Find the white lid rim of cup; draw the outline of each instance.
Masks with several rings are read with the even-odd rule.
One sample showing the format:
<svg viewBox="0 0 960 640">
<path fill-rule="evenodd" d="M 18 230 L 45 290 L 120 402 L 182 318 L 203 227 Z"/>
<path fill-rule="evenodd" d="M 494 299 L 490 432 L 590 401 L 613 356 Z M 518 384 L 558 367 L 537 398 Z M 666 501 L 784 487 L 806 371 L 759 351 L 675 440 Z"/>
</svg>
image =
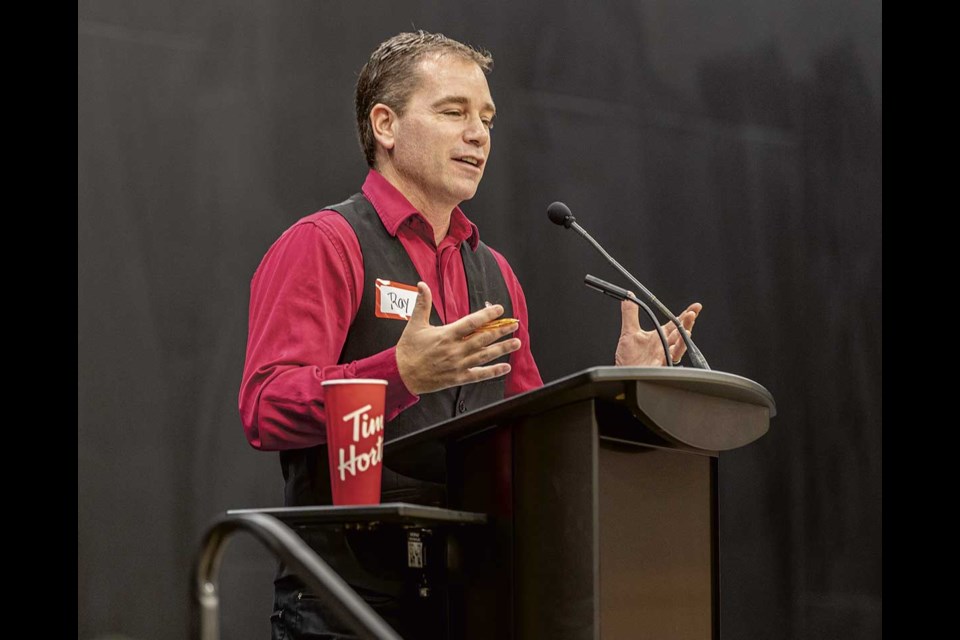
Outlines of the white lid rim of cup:
<svg viewBox="0 0 960 640">
<path fill-rule="evenodd" d="M 344 384 L 371 384 L 388 385 L 388 381 L 381 379 L 361 379 L 344 379 L 326 380 L 321 382 L 321 386 Z"/>
</svg>

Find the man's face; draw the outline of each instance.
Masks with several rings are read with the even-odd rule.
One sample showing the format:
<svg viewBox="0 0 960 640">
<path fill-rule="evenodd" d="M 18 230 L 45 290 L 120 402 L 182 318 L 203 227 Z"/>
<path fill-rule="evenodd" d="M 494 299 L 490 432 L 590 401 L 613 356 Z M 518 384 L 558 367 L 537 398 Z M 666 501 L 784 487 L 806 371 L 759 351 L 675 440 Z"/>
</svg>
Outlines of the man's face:
<svg viewBox="0 0 960 640">
<path fill-rule="evenodd" d="M 395 144 L 391 155 L 392 167 L 402 184 L 398 185 L 412 203 L 419 206 L 452 207 L 473 197 L 481 180 L 491 145 L 490 131 L 495 109 L 484 73 L 475 63 L 453 55 L 427 56 L 418 64 L 417 86 L 410 98 L 403 116 L 398 118 L 395 130 Z"/>
</svg>

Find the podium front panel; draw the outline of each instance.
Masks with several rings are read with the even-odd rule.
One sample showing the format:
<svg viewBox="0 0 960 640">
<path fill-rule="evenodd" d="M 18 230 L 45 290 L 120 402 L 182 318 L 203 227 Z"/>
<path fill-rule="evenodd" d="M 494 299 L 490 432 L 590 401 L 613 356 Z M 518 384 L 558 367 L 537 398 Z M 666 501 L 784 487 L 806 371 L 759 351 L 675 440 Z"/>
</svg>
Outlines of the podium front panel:
<svg viewBox="0 0 960 640">
<path fill-rule="evenodd" d="M 705 639 L 713 636 L 715 582 L 713 573 L 714 539 L 712 529 L 713 458 L 703 455 L 601 441 L 599 451 L 599 541 L 600 637 L 606 640 L 646 638 Z"/>
</svg>

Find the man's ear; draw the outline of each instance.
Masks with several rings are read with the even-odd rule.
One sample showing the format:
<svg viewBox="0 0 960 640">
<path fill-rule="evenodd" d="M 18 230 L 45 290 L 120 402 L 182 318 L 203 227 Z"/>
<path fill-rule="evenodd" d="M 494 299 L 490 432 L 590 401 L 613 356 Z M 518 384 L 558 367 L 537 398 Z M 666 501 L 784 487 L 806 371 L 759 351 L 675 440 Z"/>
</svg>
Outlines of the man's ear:
<svg viewBox="0 0 960 640">
<path fill-rule="evenodd" d="M 381 103 L 378 103 L 372 108 L 369 116 L 373 134 L 379 145 L 389 152 L 395 147 L 395 130 L 397 122 L 397 114 L 389 107 Z"/>
</svg>

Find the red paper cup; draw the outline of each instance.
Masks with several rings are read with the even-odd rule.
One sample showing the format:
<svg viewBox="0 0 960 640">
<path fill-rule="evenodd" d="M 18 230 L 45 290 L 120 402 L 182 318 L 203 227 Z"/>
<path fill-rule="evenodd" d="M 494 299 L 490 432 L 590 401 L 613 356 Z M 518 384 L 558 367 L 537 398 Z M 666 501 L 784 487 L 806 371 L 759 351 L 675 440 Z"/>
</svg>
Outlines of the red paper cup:
<svg viewBox="0 0 960 640">
<path fill-rule="evenodd" d="M 333 505 L 379 504 L 381 487 L 386 380 L 368 379 L 344 379 L 323 381 L 330 477 Z"/>
</svg>

